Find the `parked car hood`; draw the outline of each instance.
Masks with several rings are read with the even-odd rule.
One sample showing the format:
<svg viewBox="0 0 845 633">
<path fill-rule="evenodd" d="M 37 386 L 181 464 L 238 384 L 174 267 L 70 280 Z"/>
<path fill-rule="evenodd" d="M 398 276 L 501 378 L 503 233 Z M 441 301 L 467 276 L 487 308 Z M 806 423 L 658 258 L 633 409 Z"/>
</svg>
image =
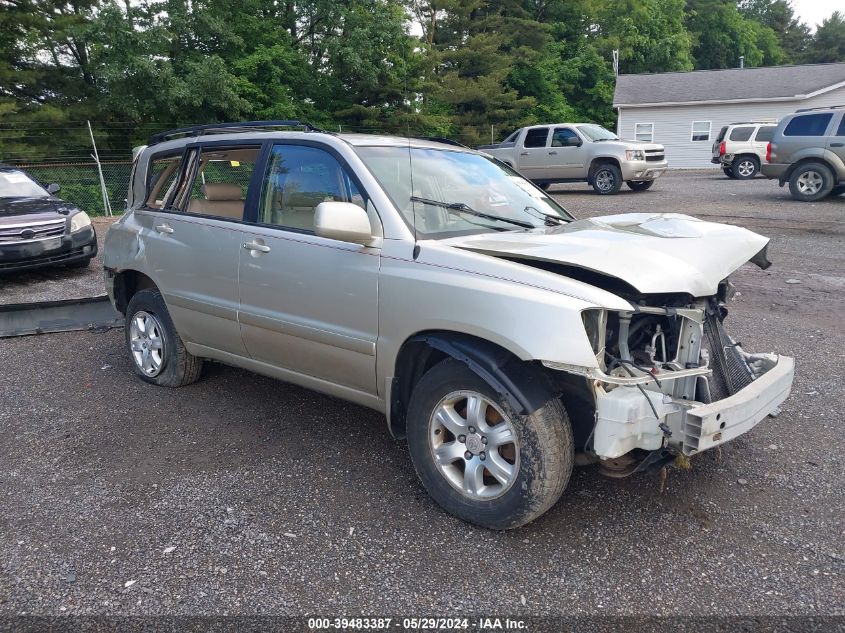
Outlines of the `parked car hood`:
<svg viewBox="0 0 845 633">
<path fill-rule="evenodd" d="M 541 263 L 561 264 L 563 275 L 568 267 L 598 273 L 596 280 L 610 278 L 620 280 L 641 293 L 687 293 L 697 298 L 717 294 L 719 283 L 744 263 L 754 258 L 757 265 L 768 266 L 764 250 L 770 240 L 744 228 L 704 221 L 683 214 L 660 214 L 634 213 L 584 219 L 541 231 L 499 233 L 453 238 L 445 241 L 452 246 L 535 266 Z M 541 266 L 551 271 L 555 267 Z M 605 289 L 615 289 L 612 283 Z"/>
<path fill-rule="evenodd" d="M 64 218 L 78 210 L 74 205 L 52 197 L 18 197 L 16 198 L 0 198 L 0 226 L 7 224 L 15 224 L 21 221 L 34 221 L 55 219 L 59 217 Z"/>
<path fill-rule="evenodd" d="M 663 145 L 657 143 L 640 141 L 619 139 L 619 140 L 596 141 L 596 143 L 600 145 L 604 145 L 617 144 L 622 146 L 626 149 L 654 150 L 663 150 L 665 149 Z"/>
</svg>

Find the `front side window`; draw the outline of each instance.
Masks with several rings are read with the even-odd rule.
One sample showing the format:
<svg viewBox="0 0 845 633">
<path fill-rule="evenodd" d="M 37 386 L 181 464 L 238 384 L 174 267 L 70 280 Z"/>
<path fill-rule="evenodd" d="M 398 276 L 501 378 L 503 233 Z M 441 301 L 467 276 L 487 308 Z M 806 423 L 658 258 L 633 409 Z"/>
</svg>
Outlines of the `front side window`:
<svg viewBox="0 0 845 633">
<path fill-rule="evenodd" d="M 653 142 L 654 132 L 654 123 L 635 123 L 635 140 L 643 142 Z"/>
<path fill-rule="evenodd" d="M 788 123 L 783 133 L 786 136 L 823 136 L 833 116 L 833 113 L 820 113 L 818 114 L 812 114 L 796 116 Z"/>
<path fill-rule="evenodd" d="M 695 142 L 710 141 L 711 125 L 711 121 L 694 121 L 692 124 L 691 141 Z"/>
<path fill-rule="evenodd" d="M 554 147 L 562 147 L 575 146 L 579 144 L 580 140 L 577 134 L 573 130 L 566 128 L 557 128 L 553 131 L 551 146 Z"/>
<path fill-rule="evenodd" d="M 731 141 L 744 142 L 749 141 L 755 129 L 753 126 L 742 126 L 740 127 L 736 127 L 730 132 L 729 139 Z"/>
<path fill-rule="evenodd" d="M 355 150 L 388 195 L 407 223 L 420 236 L 435 239 L 465 234 L 529 229 L 546 226 L 552 227 L 571 220 L 572 216 L 541 190 L 499 161 L 475 153 L 428 148 L 414 148 L 391 146 L 360 146 Z"/>
<path fill-rule="evenodd" d="M 285 144 L 273 146 L 262 191 L 258 222 L 303 231 L 314 232 L 314 210 L 321 202 L 328 201 L 350 202 L 366 209 L 366 200 L 353 180 L 333 155 L 320 148 Z"/>
<path fill-rule="evenodd" d="M 548 135 L 549 128 L 535 128 L 527 131 L 524 143 L 524 147 L 529 148 L 536 148 L 545 147 Z"/>
<path fill-rule="evenodd" d="M 48 197 L 50 194 L 33 180 L 24 172 L 16 169 L 15 169 L 0 169 L 0 198 L 37 197 L 35 198 Z"/>
</svg>

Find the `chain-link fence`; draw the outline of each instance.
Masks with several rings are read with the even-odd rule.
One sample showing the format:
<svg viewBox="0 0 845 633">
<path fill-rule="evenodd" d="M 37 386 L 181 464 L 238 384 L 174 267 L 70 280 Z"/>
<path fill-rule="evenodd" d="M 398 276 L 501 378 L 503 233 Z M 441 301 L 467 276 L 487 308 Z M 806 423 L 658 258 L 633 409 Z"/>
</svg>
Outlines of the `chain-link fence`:
<svg viewBox="0 0 845 633">
<path fill-rule="evenodd" d="M 91 215 L 104 215 L 105 213 L 98 170 L 95 162 L 83 163 L 43 163 L 39 164 L 17 163 L 13 165 L 25 171 L 44 186 L 54 183 L 60 185 L 61 189 L 57 195 L 64 200 L 77 206 Z M 104 180 L 113 215 L 123 214 L 129 181 L 131 160 L 116 162 L 110 161 L 101 163 Z"/>
</svg>

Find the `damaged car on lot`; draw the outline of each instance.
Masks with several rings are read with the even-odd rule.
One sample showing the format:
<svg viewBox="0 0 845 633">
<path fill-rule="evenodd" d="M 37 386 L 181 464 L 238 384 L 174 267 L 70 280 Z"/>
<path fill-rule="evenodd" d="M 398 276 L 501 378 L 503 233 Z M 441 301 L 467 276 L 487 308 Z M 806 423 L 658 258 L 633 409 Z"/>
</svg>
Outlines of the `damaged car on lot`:
<svg viewBox="0 0 845 633">
<path fill-rule="evenodd" d="M 74 205 L 55 196 L 60 190 L 59 184 L 52 184 L 45 188 L 24 171 L 15 167 L 0 165 L 0 274 L 51 266 L 64 265 L 72 267 L 86 267 L 97 253 L 97 238 L 89 216 Z"/>
<path fill-rule="evenodd" d="M 707 222 L 686 215 L 637 213 L 578 220 L 528 180 L 502 163 L 470 149 L 428 140 L 325 132 L 291 122 L 256 122 L 188 128 L 158 135 L 136 152 L 126 214 L 108 230 L 104 248 L 105 284 L 112 302 L 125 317 L 126 349 L 141 380 L 176 388 L 198 380 L 204 360 L 226 363 L 327 393 L 384 412 L 391 433 L 406 440 L 421 483 L 442 507 L 465 520 L 494 529 L 515 528 L 540 516 L 561 498 L 576 459 L 596 462 L 608 475 L 623 476 L 716 447 L 743 434 L 777 410 L 790 392 L 794 367 L 791 357 L 746 352 L 727 332 L 725 324 L 733 289 L 728 276 L 748 261 L 765 268 L 768 239 L 742 228 Z"/>
</svg>

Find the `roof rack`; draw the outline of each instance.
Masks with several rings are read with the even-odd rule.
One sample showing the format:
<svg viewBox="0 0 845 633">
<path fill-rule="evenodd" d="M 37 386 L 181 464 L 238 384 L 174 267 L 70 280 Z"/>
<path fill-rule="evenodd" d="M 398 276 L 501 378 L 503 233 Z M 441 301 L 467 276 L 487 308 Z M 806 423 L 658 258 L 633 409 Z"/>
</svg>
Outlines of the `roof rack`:
<svg viewBox="0 0 845 633">
<path fill-rule="evenodd" d="M 772 119 L 762 119 L 746 121 L 734 122 L 728 125 L 739 125 L 762 124 L 777 124 L 779 120 L 771 118 Z"/>
<path fill-rule="evenodd" d="M 468 149 L 473 149 L 466 145 L 452 139 L 446 137 L 432 136 L 427 136 L 425 137 L 415 137 L 419 140 L 421 140 L 456 146 Z"/>
<path fill-rule="evenodd" d="M 295 120 L 272 120 L 270 121 L 256 121 L 221 123 L 199 125 L 175 129 L 159 133 L 151 136 L 148 141 L 147 145 L 154 145 L 178 137 L 196 137 L 209 134 L 218 134 L 229 133 L 244 129 L 267 129 L 281 127 L 302 127 L 308 132 L 324 132 L 308 123 Z"/>
<path fill-rule="evenodd" d="M 822 110 L 836 109 L 845 108 L 845 104 L 840 105 L 822 106 L 819 107 L 805 108 L 796 110 L 796 112 L 804 112 Z"/>
</svg>

